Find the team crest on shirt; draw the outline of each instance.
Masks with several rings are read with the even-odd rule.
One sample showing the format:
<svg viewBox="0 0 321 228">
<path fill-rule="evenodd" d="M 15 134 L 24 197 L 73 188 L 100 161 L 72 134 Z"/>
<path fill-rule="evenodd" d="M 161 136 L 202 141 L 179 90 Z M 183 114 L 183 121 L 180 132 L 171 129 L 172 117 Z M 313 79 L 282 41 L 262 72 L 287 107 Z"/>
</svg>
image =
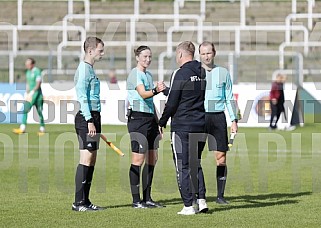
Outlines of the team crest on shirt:
<svg viewBox="0 0 321 228">
<path fill-rule="evenodd" d="M 192 82 L 199 81 L 201 81 L 201 78 L 198 76 L 191 76 L 190 79 Z"/>
</svg>

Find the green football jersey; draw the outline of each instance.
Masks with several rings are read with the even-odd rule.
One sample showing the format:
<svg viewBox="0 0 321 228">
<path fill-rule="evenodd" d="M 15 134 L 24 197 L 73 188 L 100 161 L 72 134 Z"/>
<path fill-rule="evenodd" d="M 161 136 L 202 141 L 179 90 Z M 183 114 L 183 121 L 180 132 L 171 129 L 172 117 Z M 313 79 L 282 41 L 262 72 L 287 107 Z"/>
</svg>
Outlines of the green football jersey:
<svg viewBox="0 0 321 228">
<path fill-rule="evenodd" d="M 34 88 L 36 85 L 37 81 L 41 81 L 41 70 L 39 68 L 35 67 L 31 70 L 27 70 L 26 75 L 26 80 L 29 87 L 29 90 L 35 89 Z"/>
</svg>

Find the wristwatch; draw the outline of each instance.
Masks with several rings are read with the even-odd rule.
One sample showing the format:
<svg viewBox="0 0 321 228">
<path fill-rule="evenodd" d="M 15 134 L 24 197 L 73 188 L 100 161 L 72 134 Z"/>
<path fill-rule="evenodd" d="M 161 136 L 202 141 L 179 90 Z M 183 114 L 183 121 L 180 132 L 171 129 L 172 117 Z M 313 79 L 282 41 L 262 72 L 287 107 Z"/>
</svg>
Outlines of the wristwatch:
<svg viewBox="0 0 321 228">
<path fill-rule="evenodd" d="M 94 123 L 93 118 L 91 118 L 87 120 L 87 123 L 93 123 L 93 121 Z"/>
<path fill-rule="evenodd" d="M 235 119 L 231 122 L 235 122 L 238 123 L 238 119 Z"/>
<path fill-rule="evenodd" d="M 157 95 L 158 93 L 156 89 L 156 87 L 152 89 L 152 91 L 153 95 Z"/>
</svg>

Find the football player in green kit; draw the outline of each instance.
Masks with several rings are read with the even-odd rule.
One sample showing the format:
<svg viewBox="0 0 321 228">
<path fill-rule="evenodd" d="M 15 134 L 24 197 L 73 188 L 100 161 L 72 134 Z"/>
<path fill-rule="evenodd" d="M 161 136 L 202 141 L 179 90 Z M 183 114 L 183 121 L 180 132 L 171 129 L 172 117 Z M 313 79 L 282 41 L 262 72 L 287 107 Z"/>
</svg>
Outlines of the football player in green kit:
<svg viewBox="0 0 321 228">
<path fill-rule="evenodd" d="M 44 120 L 42 112 L 43 108 L 43 97 L 41 87 L 41 71 L 39 68 L 35 67 L 35 60 L 32 58 L 28 58 L 25 63 L 26 69 L 27 69 L 26 74 L 26 101 L 24 102 L 24 106 L 22 123 L 19 128 L 15 129 L 13 129 L 13 132 L 17 134 L 21 134 L 25 133 L 26 126 L 27 122 L 27 116 L 29 111 L 31 110 L 32 106 L 35 106 L 40 120 L 40 128 L 38 134 L 40 136 L 44 134 L 45 130 Z"/>
</svg>

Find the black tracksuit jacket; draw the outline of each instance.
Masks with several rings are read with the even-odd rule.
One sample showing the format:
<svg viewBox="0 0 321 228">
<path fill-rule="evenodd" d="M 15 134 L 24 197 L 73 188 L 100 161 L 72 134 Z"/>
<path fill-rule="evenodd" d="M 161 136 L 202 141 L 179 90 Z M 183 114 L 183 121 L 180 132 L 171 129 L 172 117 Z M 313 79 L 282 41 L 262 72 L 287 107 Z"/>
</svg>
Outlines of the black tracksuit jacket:
<svg viewBox="0 0 321 228">
<path fill-rule="evenodd" d="M 204 103 L 206 84 L 205 78 L 206 76 L 205 70 L 201 67 L 201 63 L 195 60 L 193 60 L 182 65 L 178 70 L 173 73 L 171 80 L 171 85 L 167 101 L 162 116 L 159 121 L 159 126 L 165 127 L 168 120 L 171 116 L 171 131 L 174 132 L 178 131 L 191 132 L 204 132 L 205 122 L 205 114 Z"/>
</svg>

